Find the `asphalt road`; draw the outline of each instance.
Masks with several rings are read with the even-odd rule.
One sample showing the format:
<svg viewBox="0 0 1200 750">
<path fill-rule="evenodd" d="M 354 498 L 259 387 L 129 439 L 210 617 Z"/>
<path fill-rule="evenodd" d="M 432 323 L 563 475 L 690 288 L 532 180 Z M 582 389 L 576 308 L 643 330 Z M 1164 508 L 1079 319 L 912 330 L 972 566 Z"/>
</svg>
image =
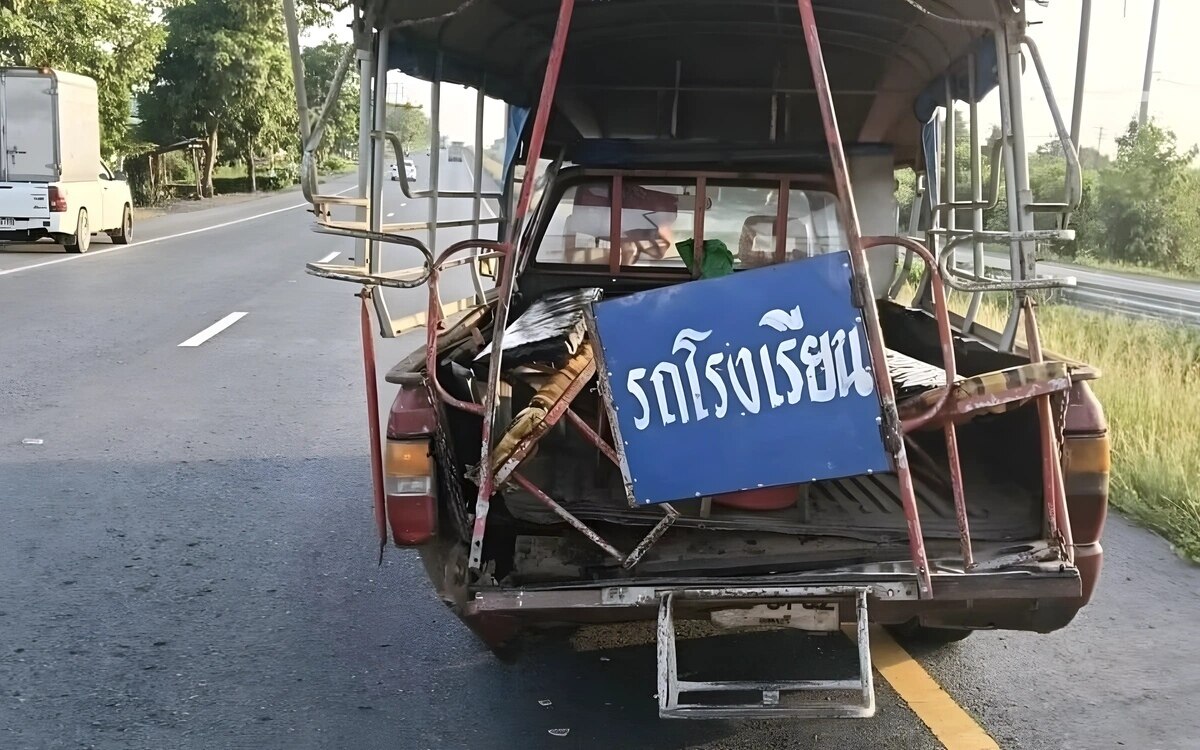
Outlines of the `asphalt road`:
<svg viewBox="0 0 1200 750">
<path fill-rule="evenodd" d="M 0 251 L 0 699 L 0 749 L 343 748 L 352 749 L 491 748 L 937 748 L 940 743 L 888 685 L 877 679 L 879 713 L 871 720 L 772 723 L 666 722 L 656 719 L 652 645 L 633 636 L 602 652 L 558 639 L 533 645 L 516 665 L 498 664 L 433 597 L 414 554 L 390 549 L 378 567 L 370 509 L 355 286 L 305 276 L 303 263 L 352 250 L 351 242 L 312 233 L 298 194 L 149 220 L 137 228 L 138 245 L 77 257 L 51 246 Z M 1003 748 L 1197 748 L 1200 721 L 1190 707 L 1200 689 L 1200 571 L 1174 557 L 1161 539 L 1112 517 L 1106 535 L 1107 563 L 1097 599 L 1070 628 L 1048 636 L 986 632 L 918 660 Z M 832 640 L 752 641 L 733 651 L 700 642 L 696 656 L 716 668 L 760 660 L 849 659 L 848 643 Z M 389 184 L 387 210 L 395 221 L 417 218 L 424 210 Z M 177 345 L 236 311 L 247 314 L 197 347 Z M 424 309 L 420 290 L 392 296 L 396 316 Z M 380 347 L 383 368 L 419 343 L 410 337 Z M 470 185 L 464 166 L 445 164 L 451 188 Z M 443 208 L 443 216 L 467 215 L 463 206 Z M 460 276 L 449 291 L 468 291 Z"/>
</svg>

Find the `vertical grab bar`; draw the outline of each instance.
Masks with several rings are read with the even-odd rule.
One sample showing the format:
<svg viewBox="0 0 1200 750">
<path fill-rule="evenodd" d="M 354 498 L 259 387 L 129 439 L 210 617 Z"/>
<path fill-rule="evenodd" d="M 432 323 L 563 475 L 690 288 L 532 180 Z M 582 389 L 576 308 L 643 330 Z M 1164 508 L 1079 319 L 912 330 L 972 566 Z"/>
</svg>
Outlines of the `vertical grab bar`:
<svg viewBox="0 0 1200 750">
<path fill-rule="evenodd" d="M 823 58 L 812 0 L 797 0 L 800 13 L 806 49 L 836 183 L 838 201 L 847 230 L 852 267 L 855 302 L 863 310 L 863 324 L 868 342 L 873 373 L 880 398 L 885 442 L 892 454 L 907 522 L 910 551 L 921 597 L 932 597 L 931 577 L 922 536 L 911 472 L 900 428 L 893 386 L 889 376 L 875 296 L 871 288 L 866 254 L 849 177 L 848 165 L 833 104 L 832 94 Z"/>
</svg>

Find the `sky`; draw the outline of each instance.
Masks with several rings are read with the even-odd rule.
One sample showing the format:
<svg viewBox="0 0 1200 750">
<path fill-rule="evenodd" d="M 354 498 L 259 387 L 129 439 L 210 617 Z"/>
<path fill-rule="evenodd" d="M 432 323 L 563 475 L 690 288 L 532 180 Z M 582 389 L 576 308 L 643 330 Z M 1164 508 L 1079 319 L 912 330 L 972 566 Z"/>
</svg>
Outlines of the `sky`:
<svg viewBox="0 0 1200 750">
<path fill-rule="evenodd" d="M 1105 153 L 1115 153 L 1115 137 L 1123 132 L 1139 108 L 1153 0 L 1094 0 L 1093 7 L 1080 144 L 1100 148 Z M 1195 0 L 1161 0 L 1149 109 L 1151 118 L 1174 131 L 1184 147 L 1200 142 L 1200 68 L 1197 64 L 1195 29 L 1200 28 L 1200 3 Z M 1048 10 L 1029 3 L 1030 22 L 1042 22 L 1032 27 L 1029 35 L 1037 42 L 1052 80 L 1052 86 L 1066 122 L 1070 122 L 1079 31 L 1079 0 L 1051 0 Z M 1026 133 L 1032 143 L 1048 140 L 1055 130 L 1030 65 L 1022 84 L 1026 95 Z"/>
<path fill-rule="evenodd" d="M 1138 113 L 1153 0 L 1094 0 L 1081 135 L 1082 145 L 1100 148 L 1103 153 L 1115 153 L 1115 139 Z M 1200 142 L 1200 68 L 1196 63 L 1194 29 L 1200 29 L 1200 3 L 1196 0 L 1160 0 L 1161 4 L 1149 113 L 1155 121 L 1175 131 L 1183 147 Z M 1070 123 L 1079 31 L 1079 0 L 1051 0 L 1047 9 L 1027 0 L 1032 27 L 1030 33 L 1043 55 L 1064 120 Z M 472 143 L 474 136 L 475 93 L 463 87 L 445 85 L 442 94 L 442 130 L 451 139 Z M 1023 79 L 1026 131 L 1030 149 L 1054 137 L 1054 126 L 1031 63 Z M 429 111 L 429 84 L 394 72 L 389 77 L 389 100 L 415 103 Z M 503 107 L 492 101 L 485 110 L 485 144 L 503 135 Z M 999 118 L 997 98 L 993 95 L 979 105 L 986 133 Z M 349 41 L 344 19 L 332 33 Z"/>
</svg>

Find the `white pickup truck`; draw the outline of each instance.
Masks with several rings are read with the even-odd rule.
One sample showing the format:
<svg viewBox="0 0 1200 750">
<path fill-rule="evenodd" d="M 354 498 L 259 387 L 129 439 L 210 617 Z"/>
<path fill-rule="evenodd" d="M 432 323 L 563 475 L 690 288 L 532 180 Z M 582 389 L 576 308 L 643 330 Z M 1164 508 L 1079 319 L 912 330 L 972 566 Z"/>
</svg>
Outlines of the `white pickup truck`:
<svg viewBox="0 0 1200 750">
<path fill-rule="evenodd" d="M 132 240 L 132 197 L 124 176 L 102 163 L 96 84 L 91 78 L 45 68 L 1 68 L 0 73 L 0 203 L 0 241 L 33 241 L 49 236 L 71 252 L 81 253 L 89 250 L 93 233 L 106 232 L 116 244 L 125 244 Z"/>
</svg>

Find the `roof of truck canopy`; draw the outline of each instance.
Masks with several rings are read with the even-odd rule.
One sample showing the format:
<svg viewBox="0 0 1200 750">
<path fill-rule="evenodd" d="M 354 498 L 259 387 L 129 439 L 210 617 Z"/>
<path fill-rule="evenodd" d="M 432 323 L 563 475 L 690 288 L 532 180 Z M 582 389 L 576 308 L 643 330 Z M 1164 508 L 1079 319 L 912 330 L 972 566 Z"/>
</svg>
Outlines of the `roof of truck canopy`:
<svg viewBox="0 0 1200 750">
<path fill-rule="evenodd" d="M 784 153 L 823 153 L 823 135 L 796 0 L 576 0 L 548 140 L 567 149 L 568 159 L 596 152 L 593 142 L 620 143 L 624 139 L 669 143 L 676 154 L 712 143 L 728 154 L 742 147 L 769 147 Z M 928 118 L 932 92 L 941 90 L 943 73 L 958 66 L 973 45 L 982 52 L 987 76 L 994 75 L 994 45 L 984 38 L 998 22 L 1018 17 L 1023 0 L 815 0 L 815 15 L 843 139 L 850 144 L 890 144 L 899 160 L 914 157 L 920 140 L 919 116 Z M 556 0 L 362 0 L 379 12 L 375 26 L 390 28 L 389 66 L 430 81 L 439 67 L 442 81 L 469 85 L 517 106 L 529 106 L 537 99 L 560 4 Z"/>
</svg>

